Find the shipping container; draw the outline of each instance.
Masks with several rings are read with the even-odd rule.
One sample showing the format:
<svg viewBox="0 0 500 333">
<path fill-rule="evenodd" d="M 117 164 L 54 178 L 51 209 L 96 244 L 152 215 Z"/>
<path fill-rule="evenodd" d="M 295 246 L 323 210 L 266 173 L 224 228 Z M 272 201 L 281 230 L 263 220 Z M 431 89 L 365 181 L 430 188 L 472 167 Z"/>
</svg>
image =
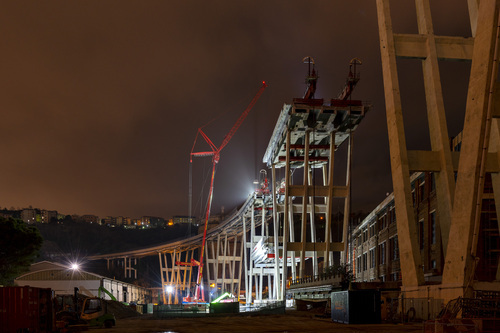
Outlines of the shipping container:
<svg viewBox="0 0 500 333">
<path fill-rule="evenodd" d="M 352 291 L 346 291 L 332 292 L 331 297 L 331 315 L 332 321 L 348 324 L 377 324 L 381 322 L 381 303 L 380 292 L 376 290 L 356 290 Z"/>
<path fill-rule="evenodd" d="M 51 289 L 39 288 L 26 286 L 22 287 L 0 287 L 0 333 L 31 332 L 45 333 L 52 332 L 55 327 L 55 319 L 53 311 L 52 298 L 53 297 Z"/>
<path fill-rule="evenodd" d="M 230 314 L 239 313 L 239 302 L 230 302 L 224 303 L 220 302 L 222 303 L 211 303 L 210 306 L 210 313 L 223 314 Z"/>
</svg>

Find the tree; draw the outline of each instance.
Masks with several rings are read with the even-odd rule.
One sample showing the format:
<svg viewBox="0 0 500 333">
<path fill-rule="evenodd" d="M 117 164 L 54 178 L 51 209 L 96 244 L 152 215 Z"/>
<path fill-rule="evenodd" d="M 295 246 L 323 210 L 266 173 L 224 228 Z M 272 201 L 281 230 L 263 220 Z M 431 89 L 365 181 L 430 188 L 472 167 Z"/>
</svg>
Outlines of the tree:
<svg viewBox="0 0 500 333">
<path fill-rule="evenodd" d="M 40 233 L 36 227 L 28 225 L 21 220 L 11 218 L 7 219 L 0 217 L 0 285 L 12 285 L 14 278 L 29 270 L 29 267 L 36 257 L 42 245 L 43 239 Z"/>
</svg>

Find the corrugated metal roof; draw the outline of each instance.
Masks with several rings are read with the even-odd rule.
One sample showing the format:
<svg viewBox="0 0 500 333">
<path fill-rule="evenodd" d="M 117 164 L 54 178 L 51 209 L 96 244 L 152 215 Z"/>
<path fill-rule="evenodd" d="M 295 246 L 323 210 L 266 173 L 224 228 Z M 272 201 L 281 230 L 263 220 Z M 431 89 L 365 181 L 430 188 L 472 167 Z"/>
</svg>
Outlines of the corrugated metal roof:
<svg viewBox="0 0 500 333">
<path fill-rule="evenodd" d="M 50 269 L 46 270 L 42 270 L 28 273 L 21 276 L 15 280 L 31 280 L 44 281 L 65 280 L 100 280 L 102 277 L 99 275 L 83 271 L 74 270 L 68 269 Z"/>
</svg>

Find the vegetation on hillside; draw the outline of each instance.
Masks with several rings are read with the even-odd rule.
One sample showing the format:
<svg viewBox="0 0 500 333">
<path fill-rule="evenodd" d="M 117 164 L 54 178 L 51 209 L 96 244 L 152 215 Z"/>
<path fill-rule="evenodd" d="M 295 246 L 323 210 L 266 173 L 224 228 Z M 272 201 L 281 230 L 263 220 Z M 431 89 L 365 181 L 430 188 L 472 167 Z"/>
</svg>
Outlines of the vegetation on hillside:
<svg viewBox="0 0 500 333">
<path fill-rule="evenodd" d="M 0 217 L 0 285 L 12 285 L 14 278 L 28 271 L 30 266 L 35 260 L 42 245 L 43 240 L 37 228 L 26 224 L 21 220 L 11 218 L 7 219 Z"/>
</svg>

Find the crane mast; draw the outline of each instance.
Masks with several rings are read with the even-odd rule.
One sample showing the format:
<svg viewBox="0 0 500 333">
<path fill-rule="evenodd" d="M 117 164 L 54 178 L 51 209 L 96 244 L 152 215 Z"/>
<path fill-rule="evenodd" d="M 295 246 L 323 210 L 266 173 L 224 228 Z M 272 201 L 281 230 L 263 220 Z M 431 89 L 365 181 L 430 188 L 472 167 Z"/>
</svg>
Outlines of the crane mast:
<svg viewBox="0 0 500 333">
<path fill-rule="evenodd" d="M 199 267 L 196 284 L 195 301 L 199 301 L 201 296 L 201 300 L 204 301 L 204 294 L 201 290 L 203 271 L 203 263 L 206 239 L 208 222 L 210 215 L 211 207 L 213 196 L 214 181 L 216 164 L 219 162 L 221 150 L 227 145 L 243 122 L 267 86 L 264 80 L 261 86 L 257 93 L 229 131 L 224 138 L 220 146 L 218 147 L 213 143 L 203 131 L 202 128 L 199 128 L 190 154 L 190 163 L 192 163 L 192 158 L 195 157 L 212 156 L 212 167 L 211 182 L 208 197 L 205 215 L 205 220 L 204 231 L 199 262 L 193 261 L 190 263 L 177 263 L 180 264 L 185 264 Z M 201 135 L 203 138 L 209 145 L 212 150 L 210 151 L 194 152 L 196 142 L 198 135 Z"/>
</svg>

